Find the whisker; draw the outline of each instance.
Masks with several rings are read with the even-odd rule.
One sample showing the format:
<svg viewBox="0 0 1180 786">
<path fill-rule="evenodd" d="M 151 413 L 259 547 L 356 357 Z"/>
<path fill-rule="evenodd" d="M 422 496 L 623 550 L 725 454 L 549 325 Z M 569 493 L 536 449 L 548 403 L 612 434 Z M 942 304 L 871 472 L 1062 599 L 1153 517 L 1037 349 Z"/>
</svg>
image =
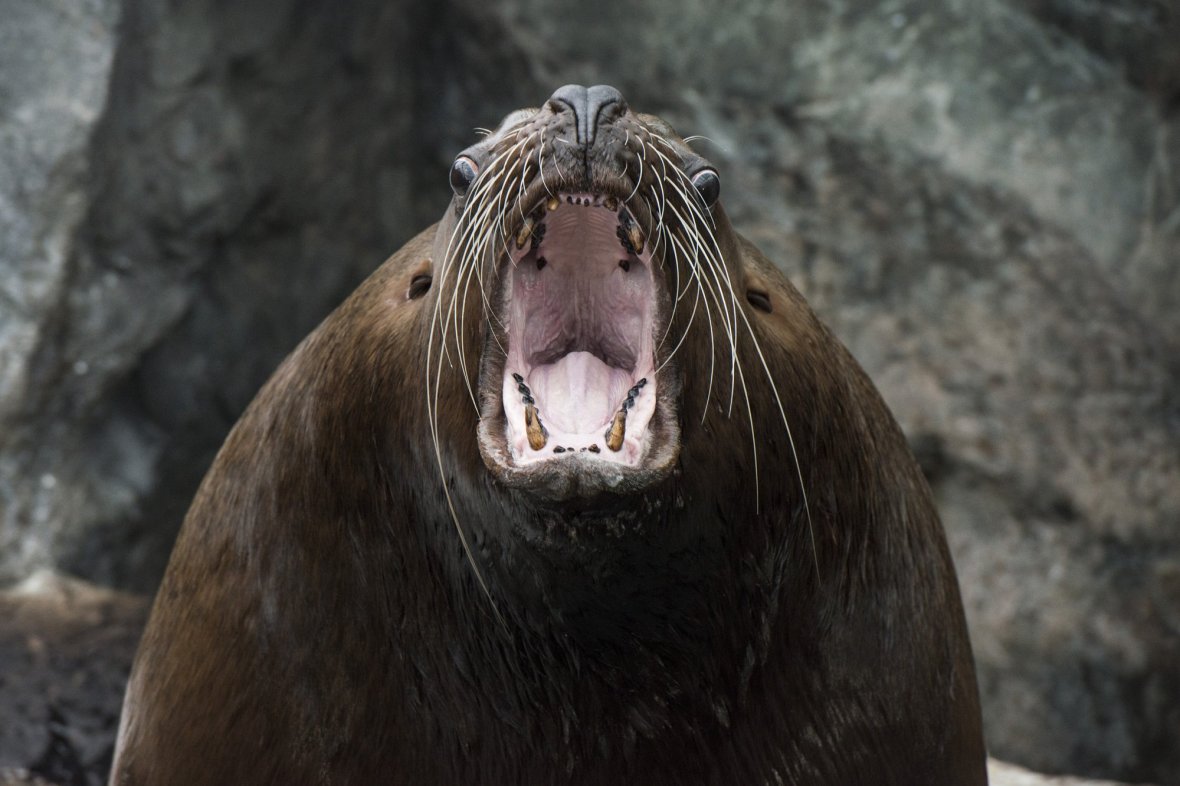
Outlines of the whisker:
<svg viewBox="0 0 1180 786">
<path fill-rule="evenodd" d="M 741 280 L 719 243 L 717 213 L 708 207 L 679 162 L 685 149 L 650 129 L 626 129 L 624 145 L 634 156 L 622 168 L 622 175 L 634 173 L 634 186 L 624 201 L 637 221 L 643 216 L 652 260 L 661 259 L 671 292 L 668 320 L 655 349 L 662 358 L 653 372 L 660 373 L 688 347 L 689 332 L 705 325 L 709 361 L 701 423 L 707 422 L 716 392 L 716 412 L 731 419 L 744 403 L 754 477 L 755 506 L 761 508 L 760 437 L 749 377 L 758 368 L 768 384 L 789 445 L 817 572 L 819 568 L 815 529 L 801 463 L 783 399 L 737 283 Z M 527 221 L 525 195 L 538 178 L 547 196 L 555 197 L 554 187 L 567 180 L 559 157 L 547 156 L 545 131 L 520 129 L 494 152 L 467 192 L 464 213 L 447 240 L 447 252 L 439 267 L 439 280 L 452 286 L 436 297 L 429 325 L 427 403 L 432 439 L 449 511 L 469 563 L 498 620 L 504 622 L 462 526 L 445 475 L 439 424 L 444 365 L 458 371 L 478 416 L 480 404 L 472 367 L 467 358 L 468 318 L 477 313 L 471 290 L 478 288 L 478 308 L 492 337 L 484 343 L 508 357 L 501 335 L 508 328 L 491 301 L 494 282 L 502 281 L 501 260 L 514 264 L 512 218 Z M 730 370 L 727 396 L 721 387 L 725 351 L 729 352 Z M 572 141 L 557 136 L 549 144 L 570 146 Z M 691 308 L 680 303 L 692 294 Z"/>
<path fill-rule="evenodd" d="M 728 268 L 722 261 L 723 257 L 713 232 L 717 226 L 710 211 L 702 211 L 700 204 L 694 196 L 695 188 L 687 177 L 660 149 L 661 143 L 674 152 L 672 145 L 657 134 L 651 134 L 654 141 L 650 148 L 666 163 L 673 164 L 672 169 L 681 183 L 674 179 L 667 184 L 677 191 L 681 202 L 691 214 L 692 222 L 684 221 L 681 215 L 681 227 L 692 226 L 699 236 L 707 240 L 704 257 L 693 256 L 694 263 L 703 258 L 715 285 L 725 290 L 733 306 L 732 310 L 726 309 L 726 321 L 732 349 L 731 379 L 740 385 L 746 404 L 751 429 L 753 458 L 757 477 L 757 453 L 753 414 L 736 341 L 736 329 L 740 318 L 772 392 L 788 439 L 807 522 L 817 574 L 819 568 L 813 521 L 797 448 L 779 391 L 755 332 L 739 302 Z M 718 293 L 711 285 L 708 289 L 716 300 L 720 300 Z M 732 410 L 732 398 L 736 384 L 731 384 L 730 405 Z M 699 286 L 705 279 L 697 274 L 696 279 Z M 717 302 L 718 307 L 724 309 L 723 303 Z"/>
</svg>

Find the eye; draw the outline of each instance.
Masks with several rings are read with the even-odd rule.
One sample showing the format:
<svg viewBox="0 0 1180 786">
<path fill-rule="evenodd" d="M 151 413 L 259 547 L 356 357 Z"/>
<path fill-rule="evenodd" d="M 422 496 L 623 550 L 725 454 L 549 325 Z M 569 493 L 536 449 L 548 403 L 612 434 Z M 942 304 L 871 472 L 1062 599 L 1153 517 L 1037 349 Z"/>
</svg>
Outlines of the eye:
<svg viewBox="0 0 1180 786">
<path fill-rule="evenodd" d="M 718 174 L 714 169 L 705 167 L 692 175 L 691 181 L 701 197 L 706 207 L 710 208 L 716 203 L 720 193 L 720 183 Z"/>
<path fill-rule="evenodd" d="M 478 167 L 474 160 L 465 155 L 461 155 L 455 159 L 450 172 L 450 182 L 452 189 L 456 196 L 464 196 L 477 175 Z"/>
</svg>

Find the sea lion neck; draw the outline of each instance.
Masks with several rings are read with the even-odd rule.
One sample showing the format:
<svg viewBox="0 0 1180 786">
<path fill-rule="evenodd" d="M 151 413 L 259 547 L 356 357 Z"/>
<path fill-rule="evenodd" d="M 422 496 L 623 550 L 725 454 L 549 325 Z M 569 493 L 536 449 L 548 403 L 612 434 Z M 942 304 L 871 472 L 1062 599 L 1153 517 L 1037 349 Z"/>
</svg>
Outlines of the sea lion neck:
<svg viewBox="0 0 1180 786">
<path fill-rule="evenodd" d="M 470 702 L 494 706 L 507 728 L 526 727 L 537 717 L 555 718 L 553 727 L 533 730 L 557 750 L 574 745 L 581 759 L 594 757 L 600 733 L 618 757 L 634 731 L 636 718 L 660 731 L 661 745 L 685 744 L 694 729 L 717 728 L 721 718 L 740 711 L 754 675 L 775 656 L 776 644 L 764 632 L 784 626 L 786 592 L 801 600 L 805 593 L 782 579 L 788 553 L 766 547 L 766 540 L 780 536 L 779 529 L 742 526 L 753 511 L 732 505 L 733 520 L 718 520 L 712 515 L 723 495 L 696 496 L 696 510 L 670 499 L 650 500 L 631 517 L 620 511 L 587 513 L 569 520 L 555 512 L 540 512 L 527 538 L 519 533 L 507 543 L 495 537 L 483 540 L 485 576 L 503 623 L 488 612 L 488 601 L 457 560 L 452 563 L 456 599 L 447 605 L 457 613 L 437 630 L 440 651 L 418 655 L 431 664 L 431 680 L 460 681 Z M 594 731 L 595 738 L 561 738 L 562 719 Z M 814 628 L 809 605 L 802 604 L 790 626 Z M 582 536 L 575 538 L 565 529 L 572 524 Z M 668 494 L 680 493 L 673 483 Z"/>
</svg>

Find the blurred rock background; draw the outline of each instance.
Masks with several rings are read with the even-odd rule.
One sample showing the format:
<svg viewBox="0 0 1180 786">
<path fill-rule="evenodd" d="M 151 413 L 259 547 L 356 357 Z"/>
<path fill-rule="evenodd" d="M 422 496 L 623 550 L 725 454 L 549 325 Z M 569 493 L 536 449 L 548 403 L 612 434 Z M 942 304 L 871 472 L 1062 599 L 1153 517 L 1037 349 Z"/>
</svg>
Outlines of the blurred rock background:
<svg viewBox="0 0 1180 786">
<path fill-rule="evenodd" d="M 227 430 L 282 356 L 387 255 L 443 211 L 450 158 L 513 107 L 538 104 L 563 82 L 615 84 L 635 107 L 665 116 L 718 166 L 733 222 L 775 258 L 869 371 L 907 432 L 936 490 L 958 567 L 980 673 L 989 746 L 993 754 L 1039 771 L 1180 785 L 1180 17 L 1173 0 L 755 0 L 739 3 L 649 0 L 609 5 L 561 0 L 350 0 L 0 0 L 0 584 L 15 584 L 45 567 L 139 596 L 154 590 L 189 498 Z M 0 636 L 0 767 L 30 767 L 62 784 L 97 783 L 113 737 L 118 691 L 144 607 L 123 595 L 111 612 L 85 611 L 78 630 L 118 623 L 76 654 L 62 643 L 64 689 L 29 690 L 4 665 L 36 661 L 36 613 L 7 614 L 22 635 Z"/>
</svg>

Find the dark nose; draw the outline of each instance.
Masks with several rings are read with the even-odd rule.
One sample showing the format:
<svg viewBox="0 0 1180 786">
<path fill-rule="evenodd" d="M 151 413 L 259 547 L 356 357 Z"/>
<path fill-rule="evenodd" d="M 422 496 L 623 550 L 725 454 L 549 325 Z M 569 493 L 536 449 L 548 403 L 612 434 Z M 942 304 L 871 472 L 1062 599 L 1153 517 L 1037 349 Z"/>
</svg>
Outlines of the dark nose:
<svg viewBox="0 0 1180 786">
<path fill-rule="evenodd" d="M 557 112 L 568 110 L 573 112 L 575 122 L 578 144 L 589 146 L 594 142 L 600 117 L 604 112 L 608 119 L 614 119 L 627 110 L 627 104 L 619 91 L 611 86 L 597 85 L 587 88 L 583 86 L 570 84 L 557 89 L 549 100 L 550 107 Z"/>
</svg>

